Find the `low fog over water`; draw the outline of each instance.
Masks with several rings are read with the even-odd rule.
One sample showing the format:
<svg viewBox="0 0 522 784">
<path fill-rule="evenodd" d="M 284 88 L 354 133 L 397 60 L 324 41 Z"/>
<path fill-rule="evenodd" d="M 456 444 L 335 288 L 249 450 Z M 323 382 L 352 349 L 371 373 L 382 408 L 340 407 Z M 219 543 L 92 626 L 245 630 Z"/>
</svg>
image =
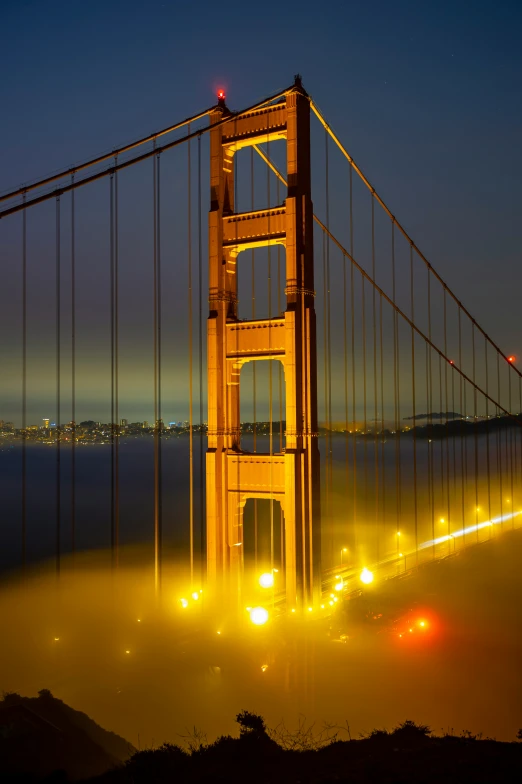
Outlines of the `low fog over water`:
<svg viewBox="0 0 522 784">
<path fill-rule="evenodd" d="M 322 443 L 323 565 L 338 570 L 343 557 L 343 590 L 337 592 L 334 609 L 316 607 L 303 621 L 297 614 L 282 618 L 274 607 L 272 591 L 258 587 L 259 572 L 281 565 L 280 513 L 277 505 L 271 517 L 268 502 L 258 504 L 258 546 L 253 545 L 253 501 L 245 509 L 245 575 L 243 596 L 235 591 L 216 607 L 199 576 L 199 454 L 195 452 L 195 581 L 191 584 L 188 569 L 188 439 L 172 438 L 163 444 L 164 496 L 164 576 L 161 596 L 155 595 L 152 542 L 152 438 L 120 443 L 121 557 L 118 571 L 110 569 L 110 446 L 94 445 L 77 449 L 75 557 L 66 554 L 70 544 L 70 468 L 67 448 L 62 448 L 62 574 L 58 582 L 54 570 L 55 519 L 54 448 L 34 445 L 27 448 L 28 554 L 32 565 L 24 579 L 18 571 L 20 548 L 20 452 L 16 445 L 0 451 L 3 505 L 0 599 L 0 689 L 30 696 L 44 688 L 141 748 L 169 740 L 177 743 L 195 725 L 209 737 L 235 731 L 234 716 L 243 709 L 263 714 L 270 727 L 283 721 L 294 728 L 301 718 L 343 726 L 341 737 L 395 724 L 407 718 L 429 724 L 435 731 L 468 730 L 511 741 L 522 724 L 522 575 L 522 533 L 520 516 L 448 539 L 447 534 L 521 509 L 519 484 L 510 482 L 509 461 L 504 466 L 504 485 L 498 486 L 495 435 L 490 442 L 491 491 L 488 495 L 483 438 L 456 440 L 457 461 L 452 464 L 453 440 L 433 444 L 431 475 L 427 461 L 428 443 L 419 443 L 417 454 L 417 544 L 443 539 L 420 550 L 421 570 L 409 572 L 416 562 L 411 438 L 402 438 L 400 514 L 397 518 L 396 442 L 357 441 L 357 483 L 353 482 L 353 452 L 345 464 L 347 441 L 340 435 L 332 438 L 332 469 L 328 486 Z M 358 596 L 353 594 L 362 565 L 375 566 L 375 581 Z M 252 626 L 246 606 L 267 606 L 271 617 L 265 627 Z M 467 472 L 459 472 L 462 450 L 466 450 Z M 276 590 L 283 585 L 282 569 L 275 574 Z M 379 493 L 375 494 L 377 456 Z M 422 565 L 423 558 L 444 559 Z"/>
<path fill-rule="evenodd" d="M 4 641 L 0 649 L 0 689 L 33 696 L 42 687 L 142 748 L 168 739 L 177 743 L 195 725 L 207 733 L 209 740 L 219 734 L 234 731 L 234 717 L 242 708 L 261 713 L 272 726 L 282 720 L 294 727 L 302 714 L 312 721 L 349 725 L 352 738 L 375 727 L 389 726 L 408 718 L 430 724 L 434 730 L 469 730 L 512 741 L 521 722 L 522 686 L 522 578 L 520 574 L 522 531 L 513 531 L 400 579 L 373 583 L 360 598 L 337 602 L 333 618 L 277 619 L 275 613 L 265 627 L 253 627 L 246 611 L 238 617 L 211 608 L 211 597 L 190 598 L 188 576 L 183 567 L 168 563 L 162 597 L 156 600 L 150 566 L 138 566 L 111 574 L 106 553 L 81 557 L 73 575 L 66 567 L 59 586 L 52 569 L 4 584 L 0 591 L 0 613 Z M 247 576 L 246 582 L 255 601 L 254 575 Z M 179 599 L 188 596 L 188 607 L 183 608 Z"/>
</svg>

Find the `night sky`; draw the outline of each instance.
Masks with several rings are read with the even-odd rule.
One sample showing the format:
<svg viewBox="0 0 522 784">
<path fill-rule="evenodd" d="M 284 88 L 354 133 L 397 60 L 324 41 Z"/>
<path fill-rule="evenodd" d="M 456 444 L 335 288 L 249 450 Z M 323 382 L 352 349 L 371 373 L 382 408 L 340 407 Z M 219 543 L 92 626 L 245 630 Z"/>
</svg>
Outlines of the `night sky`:
<svg viewBox="0 0 522 784">
<path fill-rule="evenodd" d="M 225 86 L 230 108 L 244 107 L 291 84 L 295 72 L 302 73 L 305 86 L 365 173 L 432 263 L 483 326 L 507 353 L 522 354 L 522 336 L 520 331 L 522 164 L 519 148 L 522 128 L 522 8 L 518 2 L 335 3 L 288 2 L 274 6 L 245 3 L 238 7 L 212 3 L 29 2 L 3 3 L 0 46 L 4 78 L 0 87 L 2 113 L 1 190 L 8 189 L 151 132 L 213 104 L 216 87 Z M 48 367 L 51 363 L 54 320 L 51 314 L 40 329 L 34 328 L 34 371 L 28 410 L 30 420 L 48 415 L 36 392 L 36 380 L 43 344 L 50 344 Z M 123 385 L 121 416 L 152 419 L 152 408 L 130 375 Z M 84 349 L 85 376 L 78 418 L 89 415 L 97 383 L 95 345 Z M 17 419 L 19 370 L 11 368 L 0 417 Z M 130 254 L 124 277 L 129 296 L 143 284 Z M 3 280 L 13 274 L 10 244 L 2 259 Z M 85 312 L 82 326 L 96 331 L 97 316 Z M 181 285 L 169 301 L 181 307 L 186 295 Z M 164 417 L 184 415 L 175 400 Z M 4 297 L 18 297 L 17 283 Z M 178 403 L 186 394 L 183 384 L 178 391 Z M 28 264 L 39 265 L 36 252 Z M 130 311 L 139 305 L 128 301 Z M 103 417 L 101 408 L 91 414 Z"/>
</svg>

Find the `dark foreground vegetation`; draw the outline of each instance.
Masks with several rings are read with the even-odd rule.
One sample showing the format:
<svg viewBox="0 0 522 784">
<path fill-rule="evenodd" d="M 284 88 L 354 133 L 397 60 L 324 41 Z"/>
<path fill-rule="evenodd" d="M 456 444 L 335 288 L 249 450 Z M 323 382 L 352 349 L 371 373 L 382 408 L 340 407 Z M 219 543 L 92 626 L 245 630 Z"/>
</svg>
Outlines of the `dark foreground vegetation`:
<svg viewBox="0 0 522 784">
<path fill-rule="evenodd" d="M 158 748 L 138 751 L 120 737 L 104 730 L 85 715 L 72 709 L 43 689 L 38 698 L 23 698 L 16 694 L 6 694 L 0 705 L 0 780 L 3 784 L 47 782 L 57 784 L 81 780 L 99 784 L 162 784 L 188 782 L 223 782 L 329 784 L 333 782 L 395 784 L 446 782 L 450 784 L 493 782 L 518 782 L 522 780 L 522 744 L 502 742 L 469 734 L 434 736 L 429 727 L 406 721 L 390 731 L 376 730 L 356 740 L 349 737 L 349 728 L 325 727 L 321 729 L 303 722 L 296 731 L 291 732 L 283 725 L 268 730 L 261 716 L 244 711 L 238 715 L 239 737 L 224 736 L 210 744 L 197 728 L 181 740 L 181 745 L 165 744 Z M 350 739 L 339 739 L 342 732 Z M 522 729 L 516 737 L 522 741 Z"/>
</svg>

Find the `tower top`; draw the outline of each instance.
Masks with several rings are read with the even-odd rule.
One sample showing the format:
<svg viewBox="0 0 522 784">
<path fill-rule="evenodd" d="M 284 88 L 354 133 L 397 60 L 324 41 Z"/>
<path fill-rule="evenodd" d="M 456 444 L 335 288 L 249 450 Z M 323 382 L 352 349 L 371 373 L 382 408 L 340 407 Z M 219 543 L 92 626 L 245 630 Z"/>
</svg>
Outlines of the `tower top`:
<svg viewBox="0 0 522 784">
<path fill-rule="evenodd" d="M 304 96 L 308 95 L 302 84 L 302 75 L 298 73 L 293 76 L 295 77 L 294 78 L 293 91 L 298 92 Z"/>
</svg>

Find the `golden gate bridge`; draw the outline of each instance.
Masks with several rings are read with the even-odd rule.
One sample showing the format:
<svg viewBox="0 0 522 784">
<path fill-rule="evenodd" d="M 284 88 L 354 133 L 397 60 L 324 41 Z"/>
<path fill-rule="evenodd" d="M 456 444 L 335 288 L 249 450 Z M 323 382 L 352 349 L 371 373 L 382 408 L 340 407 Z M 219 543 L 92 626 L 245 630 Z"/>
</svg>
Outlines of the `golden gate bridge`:
<svg viewBox="0 0 522 784">
<path fill-rule="evenodd" d="M 150 512 L 151 572 L 159 594 L 172 551 L 167 532 L 181 531 L 190 592 L 197 596 L 202 587 L 216 599 L 226 587 L 244 604 L 251 580 L 260 578 L 273 603 L 295 612 L 329 611 L 339 591 L 350 591 L 377 578 L 394 576 L 520 525 L 522 518 L 522 383 L 515 357 L 504 353 L 440 276 L 363 173 L 297 76 L 291 86 L 240 111 L 231 111 L 221 90 L 215 106 L 136 141 L 1 195 L 0 234 L 3 248 L 5 397 L 18 400 L 18 421 L 3 432 L 18 449 L 20 482 L 10 486 L 10 518 L 4 530 L 16 564 L 26 569 L 44 503 L 35 506 L 30 468 L 32 440 L 40 440 L 55 454 L 51 496 L 55 566 L 59 575 L 65 555 L 80 550 L 85 539 L 78 451 L 91 438 L 109 445 L 107 505 L 97 515 L 105 527 L 113 568 L 118 569 L 129 539 L 122 485 L 122 444 L 133 430 L 121 415 L 131 406 L 132 390 L 151 398 L 152 426 L 144 428 L 154 443 L 148 455 L 152 491 Z M 106 402 L 107 417 L 94 438 L 78 419 L 90 400 Z M 40 398 L 53 401 L 53 425 L 35 427 L 33 414 Z M 167 459 L 166 446 L 174 434 L 184 440 L 184 461 Z M 53 351 L 43 358 L 39 332 L 54 335 Z M 163 422 L 166 409 L 187 424 L 169 429 Z M 164 502 L 171 483 L 179 482 L 175 502 Z"/>
</svg>

